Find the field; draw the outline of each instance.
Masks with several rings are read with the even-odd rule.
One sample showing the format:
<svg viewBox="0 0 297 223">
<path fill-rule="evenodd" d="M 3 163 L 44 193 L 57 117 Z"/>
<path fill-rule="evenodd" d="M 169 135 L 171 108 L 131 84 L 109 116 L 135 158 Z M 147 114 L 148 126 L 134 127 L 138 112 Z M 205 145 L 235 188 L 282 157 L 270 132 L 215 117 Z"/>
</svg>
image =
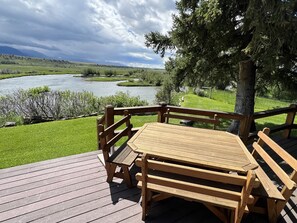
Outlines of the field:
<svg viewBox="0 0 297 223">
<path fill-rule="evenodd" d="M 89 117 L 64 121 L 59 121 L 30 125 L 19 126 L 10 128 L 0 128 L 0 168 L 4 168 L 60 157 L 96 150 L 97 149 L 96 136 L 96 117 Z M 185 94 L 182 106 L 204 109 L 233 112 L 235 97 L 234 93 L 221 91 L 214 91 L 211 98 L 205 97 L 199 97 L 193 94 Z M 255 111 L 259 111 L 281 107 L 287 107 L 289 103 L 263 98 L 256 97 Z M 285 116 L 281 115 L 270 118 L 260 119 L 257 123 L 258 130 L 265 126 L 270 126 L 273 124 L 284 124 Z M 153 122 L 157 120 L 156 116 L 132 116 L 132 122 L 134 127 L 138 127 L 147 122 Z"/>
<path fill-rule="evenodd" d="M 163 72 L 159 69 L 134 68 L 130 67 L 109 66 L 92 63 L 73 62 L 62 60 L 41 59 L 35 58 L 17 56 L 9 55 L 0 55 L 0 79 L 10 78 L 24 76 L 40 75 L 57 74 L 82 74 L 86 69 L 91 69 L 100 73 L 103 77 L 99 77 L 99 79 L 89 79 L 95 81 L 116 81 L 111 78 L 116 78 L 122 80 L 127 80 L 129 75 L 139 72 L 145 71 L 156 72 Z M 107 71 L 111 72 L 117 77 L 108 78 L 104 77 L 104 76 Z"/>
</svg>

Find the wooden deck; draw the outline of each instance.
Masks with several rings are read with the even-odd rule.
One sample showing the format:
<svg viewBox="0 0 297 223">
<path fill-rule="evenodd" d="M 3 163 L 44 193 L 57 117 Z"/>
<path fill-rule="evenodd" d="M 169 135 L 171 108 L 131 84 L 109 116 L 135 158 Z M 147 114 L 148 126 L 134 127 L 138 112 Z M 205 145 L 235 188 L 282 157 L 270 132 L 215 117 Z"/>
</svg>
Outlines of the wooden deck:
<svg viewBox="0 0 297 223">
<path fill-rule="evenodd" d="M 78 223 L 87 222 L 141 222 L 140 190 L 136 188 L 128 189 L 120 180 L 111 184 L 106 183 L 106 173 L 104 168 L 97 158 L 97 151 L 83 154 L 66 157 L 0 170 L 0 222 L 80 222 Z M 146 222 L 207 222 L 211 223 L 220 222 L 210 211 L 201 204 L 180 199 L 173 198 L 153 204 L 151 208 Z M 279 222 L 297 222 L 297 193 L 296 191 L 283 212 L 282 217 Z M 279 142 L 297 159 L 297 138 Z M 250 215 L 242 222 L 267 222 L 262 216 L 254 215 Z M 132 172 L 138 172 L 135 166 Z"/>
</svg>

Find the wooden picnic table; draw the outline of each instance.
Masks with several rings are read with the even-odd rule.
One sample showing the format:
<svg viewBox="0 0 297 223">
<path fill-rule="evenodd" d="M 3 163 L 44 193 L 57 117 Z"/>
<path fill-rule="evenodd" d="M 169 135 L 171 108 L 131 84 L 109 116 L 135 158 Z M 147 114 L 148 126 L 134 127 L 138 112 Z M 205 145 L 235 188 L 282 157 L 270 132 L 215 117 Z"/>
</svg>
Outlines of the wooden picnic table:
<svg viewBox="0 0 297 223">
<path fill-rule="evenodd" d="M 233 171 L 239 173 L 246 174 L 248 170 L 255 169 L 259 166 L 239 137 L 230 133 L 222 131 L 198 128 L 160 123 L 147 123 L 127 142 L 128 146 L 137 153 L 146 153 L 163 157 L 170 160 L 178 161 L 192 165 L 214 169 L 225 171 Z"/>
</svg>

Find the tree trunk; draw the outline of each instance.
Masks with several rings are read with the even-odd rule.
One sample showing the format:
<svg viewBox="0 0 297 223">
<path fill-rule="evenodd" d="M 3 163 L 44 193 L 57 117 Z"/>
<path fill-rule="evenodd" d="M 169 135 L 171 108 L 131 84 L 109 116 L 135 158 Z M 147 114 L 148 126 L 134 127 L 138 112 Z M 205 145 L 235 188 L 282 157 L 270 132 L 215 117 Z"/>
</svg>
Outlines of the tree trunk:
<svg viewBox="0 0 297 223">
<path fill-rule="evenodd" d="M 255 83 L 256 71 L 256 67 L 253 61 L 251 60 L 245 60 L 247 61 L 243 61 L 239 62 L 239 76 L 237 86 L 236 100 L 234 112 L 237 113 L 245 115 L 253 115 L 254 113 L 255 95 Z M 234 134 L 238 134 L 239 128 L 239 121 L 233 120 L 233 121 L 230 126 L 229 125 L 228 131 L 234 133 Z"/>
</svg>

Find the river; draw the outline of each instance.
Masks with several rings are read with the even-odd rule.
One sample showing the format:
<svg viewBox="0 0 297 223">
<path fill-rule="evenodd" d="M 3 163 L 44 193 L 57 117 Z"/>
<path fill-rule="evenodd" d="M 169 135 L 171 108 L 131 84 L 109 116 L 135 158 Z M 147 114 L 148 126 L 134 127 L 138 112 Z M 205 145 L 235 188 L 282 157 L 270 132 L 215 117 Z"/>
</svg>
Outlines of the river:
<svg viewBox="0 0 297 223">
<path fill-rule="evenodd" d="M 47 86 L 53 90 L 67 90 L 79 92 L 86 91 L 93 92 L 95 96 L 108 96 L 113 95 L 117 92 L 121 91 L 127 93 L 131 96 L 139 96 L 142 100 L 146 100 L 148 103 L 152 104 L 154 103 L 155 95 L 157 91 L 158 87 L 127 87 L 117 86 L 117 82 L 107 82 L 87 81 L 83 78 L 79 77 L 75 77 L 71 74 L 65 74 L 61 75 L 53 75 L 31 76 L 27 76 L 16 78 L 6 79 L 0 80 L 0 95 L 3 95 L 11 93 L 19 89 L 26 89 L 43 86 Z"/>
</svg>

